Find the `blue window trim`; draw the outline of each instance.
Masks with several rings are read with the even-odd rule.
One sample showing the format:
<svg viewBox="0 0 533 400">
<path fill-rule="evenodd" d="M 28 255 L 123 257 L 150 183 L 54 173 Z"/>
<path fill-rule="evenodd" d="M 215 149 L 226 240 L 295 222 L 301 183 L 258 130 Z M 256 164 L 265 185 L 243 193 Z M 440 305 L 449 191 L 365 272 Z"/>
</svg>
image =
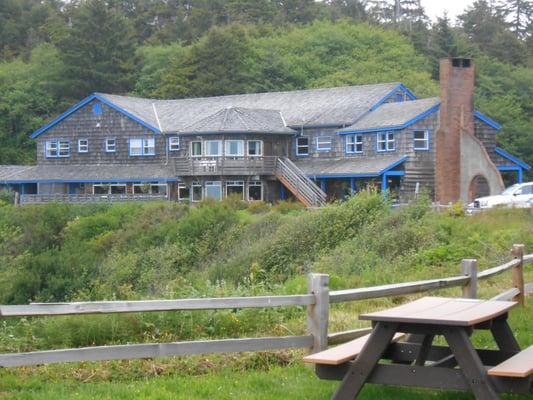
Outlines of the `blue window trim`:
<svg viewBox="0 0 533 400">
<path fill-rule="evenodd" d="M 388 131 L 384 132 L 377 132 L 376 135 L 376 151 L 381 153 L 388 152 L 392 152 L 396 151 L 396 135 L 394 131 Z M 380 142 L 379 137 L 381 135 L 385 135 L 385 150 L 380 150 L 379 146 Z M 392 139 L 393 145 L 393 149 L 388 149 L 389 138 L 388 140 L 389 133 L 393 135 L 393 141 Z"/>
<path fill-rule="evenodd" d="M 356 134 L 361 134 L 379 132 L 398 130 L 404 129 L 423 119 L 436 112 L 440 109 L 440 103 L 439 103 L 408 121 L 400 125 L 394 125 L 381 127 L 361 129 L 352 129 L 346 128 L 343 130 L 336 131 L 339 135 Z"/>
<path fill-rule="evenodd" d="M 297 157 L 302 157 L 309 156 L 309 151 L 310 145 L 309 140 L 309 136 L 298 136 L 296 137 L 295 146 L 295 153 Z M 306 138 L 308 142 L 307 143 L 307 149 L 308 149 L 306 153 L 300 153 L 299 150 L 298 140 L 302 138 Z"/>
<path fill-rule="evenodd" d="M 95 102 L 94 104 L 93 102 L 92 108 L 93 114 L 96 116 L 102 116 L 103 112 L 102 105 L 100 102 Z"/>
<path fill-rule="evenodd" d="M 85 154 L 89 153 L 89 139 L 87 138 L 79 138 L 77 142 L 78 142 L 78 150 L 77 152 L 81 154 Z M 85 151 L 80 151 L 80 142 L 82 141 L 86 141 L 87 143 L 87 150 Z"/>
<path fill-rule="evenodd" d="M 133 138 L 128 138 L 128 152 L 130 157 L 138 157 L 155 156 L 155 138 L 147 137 L 131 137 Z M 131 151 L 131 141 L 132 139 L 141 140 L 141 154 L 132 154 Z M 154 140 L 154 142 L 153 153 L 145 153 L 145 141 L 149 140 L 150 139 Z"/>
<path fill-rule="evenodd" d="M 480 120 L 493 128 L 497 130 L 501 130 L 502 126 L 498 123 L 490 118 L 484 115 L 480 112 L 478 111 L 474 111 L 474 117 Z"/>
<path fill-rule="evenodd" d="M 179 151 L 181 147 L 181 145 L 180 141 L 181 141 L 179 136 L 171 136 L 169 137 L 167 142 L 168 146 L 168 150 L 173 152 L 175 151 Z M 171 147 L 171 140 L 173 139 L 177 139 L 177 148 L 173 149 Z"/>
<path fill-rule="evenodd" d="M 504 158 L 512 162 L 518 166 L 528 171 L 531 169 L 531 166 L 502 149 L 503 148 L 496 147 L 495 152 Z"/>
<path fill-rule="evenodd" d="M 46 140 L 44 143 L 44 154 L 46 159 L 65 158 L 70 158 L 71 152 L 71 141 L 67 139 L 49 139 L 51 140 Z M 47 144 L 54 142 L 55 142 L 57 147 L 57 156 L 49 156 L 47 152 Z M 59 143 L 61 142 L 67 142 L 69 147 L 69 151 L 67 155 L 60 155 L 60 147 Z"/>
<path fill-rule="evenodd" d="M 92 101 L 97 100 L 115 110 L 119 112 L 148 129 L 156 133 L 163 133 L 159 129 L 127 111 L 96 93 L 93 93 L 54 119 L 47 124 L 35 131 L 31 136 L 32 138 L 36 138 L 47 131 L 54 126 Z"/>
<path fill-rule="evenodd" d="M 430 129 L 414 129 L 413 132 L 413 150 L 416 151 L 429 151 L 430 149 L 430 137 L 431 137 L 430 133 L 431 133 Z M 423 131 L 426 133 L 427 137 L 426 143 L 426 147 L 422 148 L 416 148 L 415 145 L 415 136 L 414 136 L 416 131 Z"/>
<path fill-rule="evenodd" d="M 349 135 L 345 136 L 345 153 L 348 154 L 363 154 L 364 150 L 364 140 L 362 135 L 360 134 L 356 134 L 352 135 Z M 349 151 L 348 148 L 349 143 L 348 142 L 348 138 L 353 136 L 354 140 L 353 147 L 354 145 L 354 151 Z M 359 135 L 361 138 L 361 146 L 362 150 L 361 151 L 357 151 L 357 141 L 355 140 Z"/>
<path fill-rule="evenodd" d="M 116 153 L 117 151 L 117 141 L 116 137 L 109 137 L 104 139 L 104 149 L 105 153 Z M 114 150 L 108 150 L 108 141 L 110 140 L 114 140 L 115 144 L 114 146 Z"/>
<path fill-rule="evenodd" d="M 318 152 L 327 152 L 331 151 L 332 147 L 332 136 L 320 135 L 322 136 L 317 136 L 316 139 L 315 144 L 317 153 Z M 319 148 L 319 138 L 328 138 L 329 140 L 329 147 L 325 148 Z"/>
</svg>

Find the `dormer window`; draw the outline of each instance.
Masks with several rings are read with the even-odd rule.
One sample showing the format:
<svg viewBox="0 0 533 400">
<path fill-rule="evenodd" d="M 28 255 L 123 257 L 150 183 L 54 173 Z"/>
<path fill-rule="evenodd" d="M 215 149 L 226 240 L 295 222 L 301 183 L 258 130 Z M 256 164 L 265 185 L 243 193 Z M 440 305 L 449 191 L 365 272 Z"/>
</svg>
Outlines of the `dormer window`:
<svg viewBox="0 0 533 400">
<path fill-rule="evenodd" d="M 346 153 L 350 154 L 361 153 L 363 152 L 363 135 L 350 135 L 346 137 Z"/>
</svg>

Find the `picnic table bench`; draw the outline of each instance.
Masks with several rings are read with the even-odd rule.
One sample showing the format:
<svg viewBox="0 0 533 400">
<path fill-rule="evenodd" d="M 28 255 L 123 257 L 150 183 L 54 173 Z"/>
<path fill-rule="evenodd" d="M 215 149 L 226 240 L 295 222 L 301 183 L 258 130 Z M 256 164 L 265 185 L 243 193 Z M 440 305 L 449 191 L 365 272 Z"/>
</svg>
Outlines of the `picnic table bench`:
<svg viewBox="0 0 533 400">
<path fill-rule="evenodd" d="M 331 399 L 338 400 L 355 399 L 365 383 L 375 383 L 402 386 L 472 391 L 477 399 L 499 399 L 499 392 L 528 394 L 533 392 L 533 345 L 522 352 L 507 322 L 508 311 L 518 303 L 513 302 L 433 297 L 425 297 L 415 301 L 383 311 L 360 315 L 360 319 L 372 321 L 373 329 L 370 334 L 339 346 L 304 357 L 305 362 L 316 364 L 316 374 L 323 379 L 343 380 Z M 474 349 L 470 338 L 473 332 L 479 329 L 490 330 L 499 350 Z M 434 337 L 443 335 L 449 346 L 433 345 Z M 388 363 L 379 363 L 380 360 L 389 360 Z"/>
</svg>

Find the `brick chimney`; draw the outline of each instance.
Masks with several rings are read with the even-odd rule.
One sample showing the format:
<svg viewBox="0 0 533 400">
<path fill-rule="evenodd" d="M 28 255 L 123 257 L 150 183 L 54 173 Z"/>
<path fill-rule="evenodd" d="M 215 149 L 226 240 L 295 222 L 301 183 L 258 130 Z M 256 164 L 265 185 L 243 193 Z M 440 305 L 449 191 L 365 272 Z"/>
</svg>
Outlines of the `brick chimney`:
<svg viewBox="0 0 533 400">
<path fill-rule="evenodd" d="M 440 96 L 441 100 L 440 115 L 440 127 L 436 136 L 435 198 L 442 203 L 455 202 L 461 198 L 461 135 L 465 133 L 474 134 L 473 98 L 474 90 L 474 65 L 473 60 L 466 58 L 449 58 L 440 61 Z"/>
</svg>

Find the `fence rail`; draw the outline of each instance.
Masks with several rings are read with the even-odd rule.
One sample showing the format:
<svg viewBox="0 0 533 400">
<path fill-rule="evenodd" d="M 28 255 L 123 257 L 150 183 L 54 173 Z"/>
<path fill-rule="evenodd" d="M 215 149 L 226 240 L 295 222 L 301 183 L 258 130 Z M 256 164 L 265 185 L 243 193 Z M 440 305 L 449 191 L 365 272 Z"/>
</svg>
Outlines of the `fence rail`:
<svg viewBox="0 0 533 400">
<path fill-rule="evenodd" d="M 261 351 L 285 349 L 306 348 L 314 352 L 324 349 L 330 344 L 342 343 L 367 334 L 371 328 L 366 328 L 334 333 L 328 333 L 329 314 L 330 304 L 411 294 L 451 287 L 463 287 L 463 297 L 476 297 L 478 281 L 512 270 L 512 288 L 492 298 L 492 300 L 517 300 L 523 304 L 526 293 L 533 292 L 533 283 L 524 284 L 523 275 L 523 265 L 533 262 L 533 254 L 524 255 L 524 245 L 514 245 L 512 251 L 513 260 L 477 273 L 477 260 L 465 259 L 461 265 L 462 275 L 445 278 L 345 290 L 329 291 L 329 276 L 324 274 L 309 274 L 308 294 L 298 295 L 164 300 L 83 302 L 71 303 L 34 303 L 23 305 L 0 305 L 0 316 L 9 317 L 49 316 L 144 312 L 179 311 L 194 310 L 307 306 L 307 334 L 298 336 L 206 340 L 168 343 L 154 343 L 132 344 L 40 351 L 22 353 L 0 354 L 0 367 L 24 366 L 75 361 L 97 361 L 123 359 L 133 359 L 227 352 Z"/>
<path fill-rule="evenodd" d="M 167 200 L 168 196 L 164 194 L 138 194 L 127 193 L 123 194 L 26 194 L 20 195 L 20 204 L 43 204 L 53 202 L 84 203 L 107 203 L 141 201 L 158 201 Z"/>
</svg>

